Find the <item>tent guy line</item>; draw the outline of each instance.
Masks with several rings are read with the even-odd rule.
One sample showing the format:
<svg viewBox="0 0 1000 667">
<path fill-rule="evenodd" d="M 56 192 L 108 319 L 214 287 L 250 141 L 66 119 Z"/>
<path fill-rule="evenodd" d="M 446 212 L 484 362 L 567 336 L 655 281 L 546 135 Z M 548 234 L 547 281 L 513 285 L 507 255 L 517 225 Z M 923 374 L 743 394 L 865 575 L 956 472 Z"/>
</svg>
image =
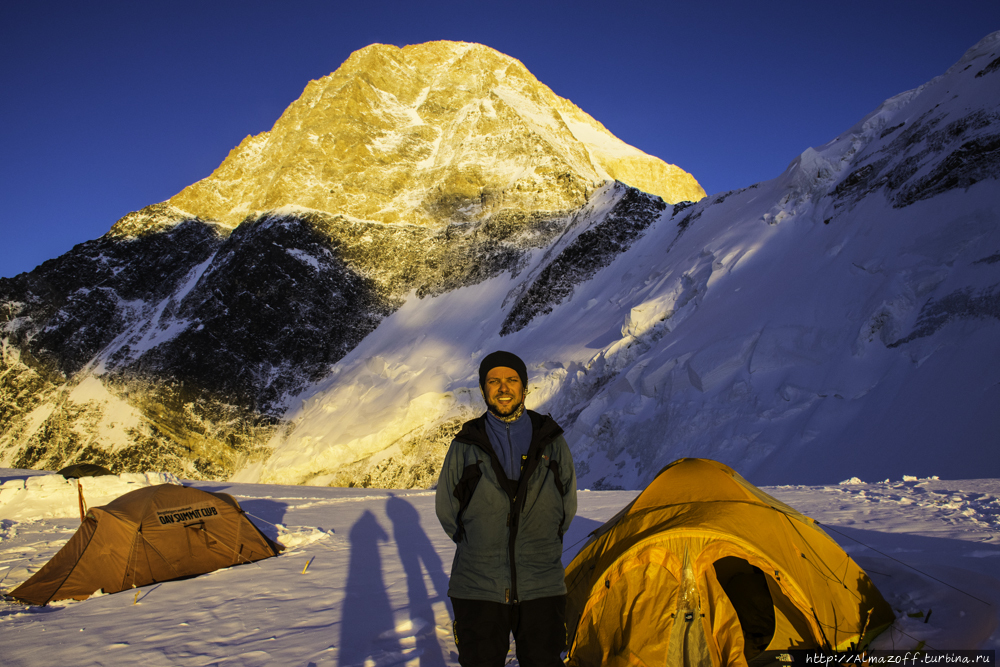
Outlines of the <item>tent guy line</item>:
<svg viewBox="0 0 1000 667">
<path fill-rule="evenodd" d="M 837 530 L 828 524 L 821 524 L 817 523 L 825 528 L 843 537 L 851 540 L 885 557 L 897 562 L 918 573 L 953 589 L 979 602 L 988 606 L 992 606 L 990 603 L 955 586 L 939 579 L 899 559 L 894 557 Z"/>
</svg>

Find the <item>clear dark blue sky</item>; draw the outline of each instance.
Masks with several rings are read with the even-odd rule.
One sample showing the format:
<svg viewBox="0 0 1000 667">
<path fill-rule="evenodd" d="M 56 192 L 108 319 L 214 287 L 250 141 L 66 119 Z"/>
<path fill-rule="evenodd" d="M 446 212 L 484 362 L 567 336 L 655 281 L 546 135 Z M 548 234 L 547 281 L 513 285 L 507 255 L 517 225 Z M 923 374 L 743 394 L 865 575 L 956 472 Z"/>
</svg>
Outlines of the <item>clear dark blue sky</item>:
<svg viewBox="0 0 1000 667">
<path fill-rule="evenodd" d="M 10 277 L 106 232 L 123 214 L 166 199 L 209 174 L 245 136 L 268 130 L 309 81 L 333 72 L 353 51 L 375 42 L 403 45 L 441 39 L 479 42 L 521 60 L 537 78 L 596 118 L 624 141 L 691 172 L 711 194 L 776 177 L 803 149 L 832 140 L 889 97 L 917 86 L 944 72 L 979 40 L 1000 27 L 1000 0 L 714 2 L 709 0 L 638 2 L 461 1 L 453 2 L 188 0 L 111 2 L 23 0 L 0 5 L 0 276 Z"/>
</svg>

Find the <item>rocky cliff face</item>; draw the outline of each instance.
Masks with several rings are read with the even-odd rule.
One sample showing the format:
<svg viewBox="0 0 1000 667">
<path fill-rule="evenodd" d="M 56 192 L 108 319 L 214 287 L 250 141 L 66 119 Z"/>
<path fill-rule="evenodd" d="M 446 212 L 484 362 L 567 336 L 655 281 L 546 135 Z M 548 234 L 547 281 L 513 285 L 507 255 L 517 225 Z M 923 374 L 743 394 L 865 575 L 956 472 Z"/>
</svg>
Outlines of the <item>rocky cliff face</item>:
<svg viewBox="0 0 1000 667">
<path fill-rule="evenodd" d="M 5 465 L 54 469 L 83 459 L 121 470 L 165 470 L 192 477 L 226 477 L 270 454 L 269 441 L 297 393 L 335 371 L 336 363 L 408 299 L 433 296 L 523 270 L 532 252 L 562 236 L 597 190 L 618 177 L 657 194 L 628 190 L 640 206 L 616 211 L 606 226 L 644 229 L 662 200 L 700 198 L 704 193 L 691 176 L 617 140 L 594 120 L 541 84 L 517 61 L 480 45 L 440 42 L 401 49 L 376 44 L 354 54 L 336 73 L 312 83 L 269 132 L 243 141 L 213 174 L 167 201 L 126 216 L 105 235 L 14 279 L 0 281 L 0 387 L 0 461 Z"/>
</svg>

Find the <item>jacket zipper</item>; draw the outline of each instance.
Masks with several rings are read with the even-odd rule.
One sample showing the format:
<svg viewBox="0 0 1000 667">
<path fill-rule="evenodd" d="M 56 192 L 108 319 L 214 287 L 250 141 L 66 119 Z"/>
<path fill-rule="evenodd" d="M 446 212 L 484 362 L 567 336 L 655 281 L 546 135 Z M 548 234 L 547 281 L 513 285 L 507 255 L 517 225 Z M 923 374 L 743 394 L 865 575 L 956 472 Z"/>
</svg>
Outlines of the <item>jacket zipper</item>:
<svg viewBox="0 0 1000 667">
<path fill-rule="evenodd" d="M 517 507 L 517 492 L 510 502 L 511 506 L 508 516 L 508 526 L 510 534 L 509 543 L 510 572 L 511 576 L 511 587 L 505 594 L 506 603 L 518 604 L 516 561 L 515 556 L 517 531 L 519 524 L 519 513 Z M 508 461 L 513 471 L 515 463 L 509 424 L 505 424 L 505 430 L 508 442 Z M 520 487 L 521 468 L 517 466 L 518 478 L 517 483 Z"/>
<path fill-rule="evenodd" d="M 512 443 L 510 431 L 510 424 L 505 422 L 505 428 L 508 444 L 508 462 L 512 470 L 514 469 L 513 445 Z"/>
<path fill-rule="evenodd" d="M 515 544 L 518 524 L 517 507 L 517 493 L 510 500 L 510 511 L 508 515 L 508 526 L 510 527 L 509 546 L 510 569 L 511 575 L 511 587 L 505 590 L 505 601 L 509 603 L 518 604 L 516 582 L 517 584 L 515 553 Z M 492 452 L 494 461 L 499 465 L 499 460 L 491 445 L 488 450 L 474 442 L 469 442 L 475 446 L 478 446 L 488 453 Z M 533 431 L 532 440 L 532 445 L 536 443 L 536 435 Z M 529 464 L 528 469 L 529 474 L 534 472 L 534 468 Z M 553 438 L 562 433 L 561 428 L 551 437 Z M 501 463 L 498 468 L 506 475 Z M 524 477 L 524 470 L 522 466 L 520 477 Z M 529 455 L 533 450 L 529 444 Z M 509 441 L 509 426 L 507 426 Z M 521 484 L 519 478 L 517 486 Z"/>
<path fill-rule="evenodd" d="M 517 579 L 515 555 L 515 550 L 517 532 L 519 521 L 517 509 L 517 496 L 516 493 L 514 497 L 511 501 L 511 508 L 508 516 L 509 534 L 509 552 L 511 583 L 511 587 L 505 595 L 506 601 L 514 604 L 518 604 L 517 593 Z"/>
</svg>

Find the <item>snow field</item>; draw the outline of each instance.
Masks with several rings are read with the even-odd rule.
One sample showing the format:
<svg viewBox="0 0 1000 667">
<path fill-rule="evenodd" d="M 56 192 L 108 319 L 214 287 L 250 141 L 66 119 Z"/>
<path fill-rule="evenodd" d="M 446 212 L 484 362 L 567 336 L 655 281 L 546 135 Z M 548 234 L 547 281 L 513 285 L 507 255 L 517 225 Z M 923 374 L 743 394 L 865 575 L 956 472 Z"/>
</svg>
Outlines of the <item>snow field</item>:
<svg viewBox="0 0 1000 667">
<path fill-rule="evenodd" d="M 433 491 L 358 489 L 194 482 L 200 488 L 233 494 L 261 530 L 288 548 L 278 557 L 185 580 L 161 583 L 112 595 L 98 594 L 83 602 L 60 602 L 39 608 L 10 603 L 0 606 L 0 651 L 10 666 L 41 664 L 37 647 L 45 646 L 44 662 L 80 665 L 309 665 L 322 666 L 457 665 L 446 586 L 454 547 L 436 522 Z M 855 478 L 837 486 L 766 486 L 764 490 L 821 522 L 831 536 L 864 567 L 898 614 L 893 628 L 878 639 L 877 648 L 915 648 L 918 644 L 939 649 L 1000 649 L 1000 480 L 947 480 L 909 477 L 904 481 L 865 483 Z M 54 555 L 80 524 L 70 511 L 65 518 L 48 516 L 49 498 L 39 494 L 33 515 L 28 493 L 15 520 L 0 512 L 0 589 L 11 590 Z M 634 498 L 638 491 L 580 491 L 580 511 L 566 536 L 564 562 L 568 563 L 592 531 Z M 23 481 L 37 472 L 0 469 L 0 482 Z"/>
</svg>

